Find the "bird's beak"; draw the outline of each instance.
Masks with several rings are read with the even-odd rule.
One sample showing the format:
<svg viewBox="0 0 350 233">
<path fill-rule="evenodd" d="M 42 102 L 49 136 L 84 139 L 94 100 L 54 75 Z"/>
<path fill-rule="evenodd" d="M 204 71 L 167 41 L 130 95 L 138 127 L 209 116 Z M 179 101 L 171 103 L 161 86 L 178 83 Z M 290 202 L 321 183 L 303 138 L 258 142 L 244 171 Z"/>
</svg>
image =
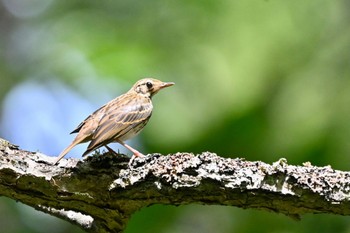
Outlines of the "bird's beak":
<svg viewBox="0 0 350 233">
<path fill-rule="evenodd" d="M 171 86 L 175 84 L 174 82 L 164 82 L 160 85 L 160 89 L 161 89 Z"/>
<path fill-rule="evenodd" d="M 174 82 L 162 82 L 160 83 L 154 87 L 153 92 L 152 90 L 151 96 L 155 95 L 159 91 L 164 88 L 171 86 L 175 84 Z"/>
</svg>

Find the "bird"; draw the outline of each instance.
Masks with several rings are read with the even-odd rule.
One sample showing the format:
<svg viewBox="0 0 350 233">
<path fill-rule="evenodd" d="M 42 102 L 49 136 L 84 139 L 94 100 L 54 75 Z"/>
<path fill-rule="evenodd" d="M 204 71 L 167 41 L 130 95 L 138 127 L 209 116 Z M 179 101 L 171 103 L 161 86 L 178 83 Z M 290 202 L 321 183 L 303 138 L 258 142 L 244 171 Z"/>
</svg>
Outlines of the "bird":
<svg viewBox="0 0 350 233">
<path fill-rule="evenodd" d="M 107 145 L 110 143 L 117 142 L 129 150 L 133 153 L 132 159 L 136 157 L 142 157 L 145 155 L 123 142 L 134 137 L 143 129 L 148 122 L 152 114 L 153 107 L 152 102 L 152 97 L 162 89 L 169 87 L 175 84 L 174 82 L 165 82 L 152 78 L 144 78 L 135 83 L 130 90 L 105 104 L 91 114 L 74 129 L 70 134 L 77 133 L 77 135 L 70 145 L 61 152 L 54 163 L 56 165 L 72 148 L 78 144 L 89 142 L 86 150 L 82 155 L 83 157 L 95 150 L 104 146 L 111 152 L 116 153 Z"/>
</svg>

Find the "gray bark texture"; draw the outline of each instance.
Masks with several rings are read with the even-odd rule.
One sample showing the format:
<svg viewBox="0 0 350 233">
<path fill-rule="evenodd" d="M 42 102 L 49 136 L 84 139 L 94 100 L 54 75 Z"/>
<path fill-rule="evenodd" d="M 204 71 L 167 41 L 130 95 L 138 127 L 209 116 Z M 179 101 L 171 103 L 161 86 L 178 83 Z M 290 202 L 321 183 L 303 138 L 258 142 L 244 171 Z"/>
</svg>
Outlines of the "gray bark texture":
<svg viewBox="0 0 350 233">
<path fill-rule="evenodd" d="M 238 158 L 233 159 L 220 157 L 214 153 L 206 152 L 196 155 L 189 153 L 178 153 L 164 156 L 159 154 L 151 154 L 143 158 L 136 158 L 132 164 L 128 166 L 129 158 L 123 155 L 117 156 L 108 153 L 102 154 L 96 153 L 83 161 L 72 159 L 64 159 L 56 166 L 52 164 L 55 158 L 39 153 L 21 150 L 7 141 L 0 139 L 0 195 L 5 196 L 33 207 L 38 210 L 59 217 L 79 226 L 87 232 L 123 232 L 131 215 L 141 208 L 156 204 L 179 205 L 194 203 L 206 205 L 223 205 L 266 210 L 284 214 L 298 220 L 303 213 L 325 213 L 343 215 L 350 215 L 349 195 L 350 191 L 350 173 L 334 170 L 330 166 L 322 167 L 316 167 L 307 162 L 300 166 L 288 165 L 286 159 L 281 159 L 271 165 L 260 161 L 248 161 Z"/>
</svg>

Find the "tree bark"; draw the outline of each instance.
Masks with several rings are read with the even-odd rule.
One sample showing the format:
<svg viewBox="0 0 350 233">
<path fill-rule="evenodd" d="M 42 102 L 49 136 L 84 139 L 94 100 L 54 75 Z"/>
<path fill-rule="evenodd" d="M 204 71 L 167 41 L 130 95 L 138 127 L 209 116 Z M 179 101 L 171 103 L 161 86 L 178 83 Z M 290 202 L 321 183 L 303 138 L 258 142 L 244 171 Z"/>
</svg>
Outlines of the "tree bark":
<svg viewBox="0 0 350 233">
<path fill-rule="evenodd" d="M 350 173 L 334 170 L 330 166 L 322 167 L 313 166 L 308 162 L 300 166 L 288 165 L 286 159 L 281 159 L 271 165 L 260 161 L 246 161 L 240 158 L 221 158 L 214 153 L 206 152 L 196 155 L 189 153 L 178 153 L 164 156 L 159 154 L 151 154 L 143 158 L 136 158 L 132 164 L 128 166 L 129 158 L 124 155 L 116 156 L 108 153 L 102 154 L 96 153 L 83 161 L 72 159 L 63 159 L 58 166 L 53 165 L 54 158 L 40 153 L 21 150 L 16 146 L 0 138 L 0 195 L 5 196 L 33 207 L 38 210 L 59 217 L 79 226 L 88 232 L 122 232 L 132 214 L 141 208 L 156 204 L 180 205 L 192 203 L 221 205 L 260 209 L 281 213 L 296 219 L 305 213 L 324 213 L 344 215 L 350 215 L 349 195 L 350 189 Z"/>
</svg>

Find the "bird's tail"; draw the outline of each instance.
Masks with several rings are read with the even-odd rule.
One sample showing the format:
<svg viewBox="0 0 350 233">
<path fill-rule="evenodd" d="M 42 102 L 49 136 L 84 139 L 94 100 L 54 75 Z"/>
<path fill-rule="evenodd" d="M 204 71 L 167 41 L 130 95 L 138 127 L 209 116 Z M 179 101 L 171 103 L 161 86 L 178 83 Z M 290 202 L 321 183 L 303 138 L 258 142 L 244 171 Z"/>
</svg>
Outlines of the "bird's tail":
<svg viewBox="0 0 350 233">
<path fill-rule="evenodd" d="M 73 142 L 74 143 L 71 143 L 68 147 L 63 150 L 55 161 L 54 164 L 55 166 L 70 150 L 77 144 Z"/>
</svg>

